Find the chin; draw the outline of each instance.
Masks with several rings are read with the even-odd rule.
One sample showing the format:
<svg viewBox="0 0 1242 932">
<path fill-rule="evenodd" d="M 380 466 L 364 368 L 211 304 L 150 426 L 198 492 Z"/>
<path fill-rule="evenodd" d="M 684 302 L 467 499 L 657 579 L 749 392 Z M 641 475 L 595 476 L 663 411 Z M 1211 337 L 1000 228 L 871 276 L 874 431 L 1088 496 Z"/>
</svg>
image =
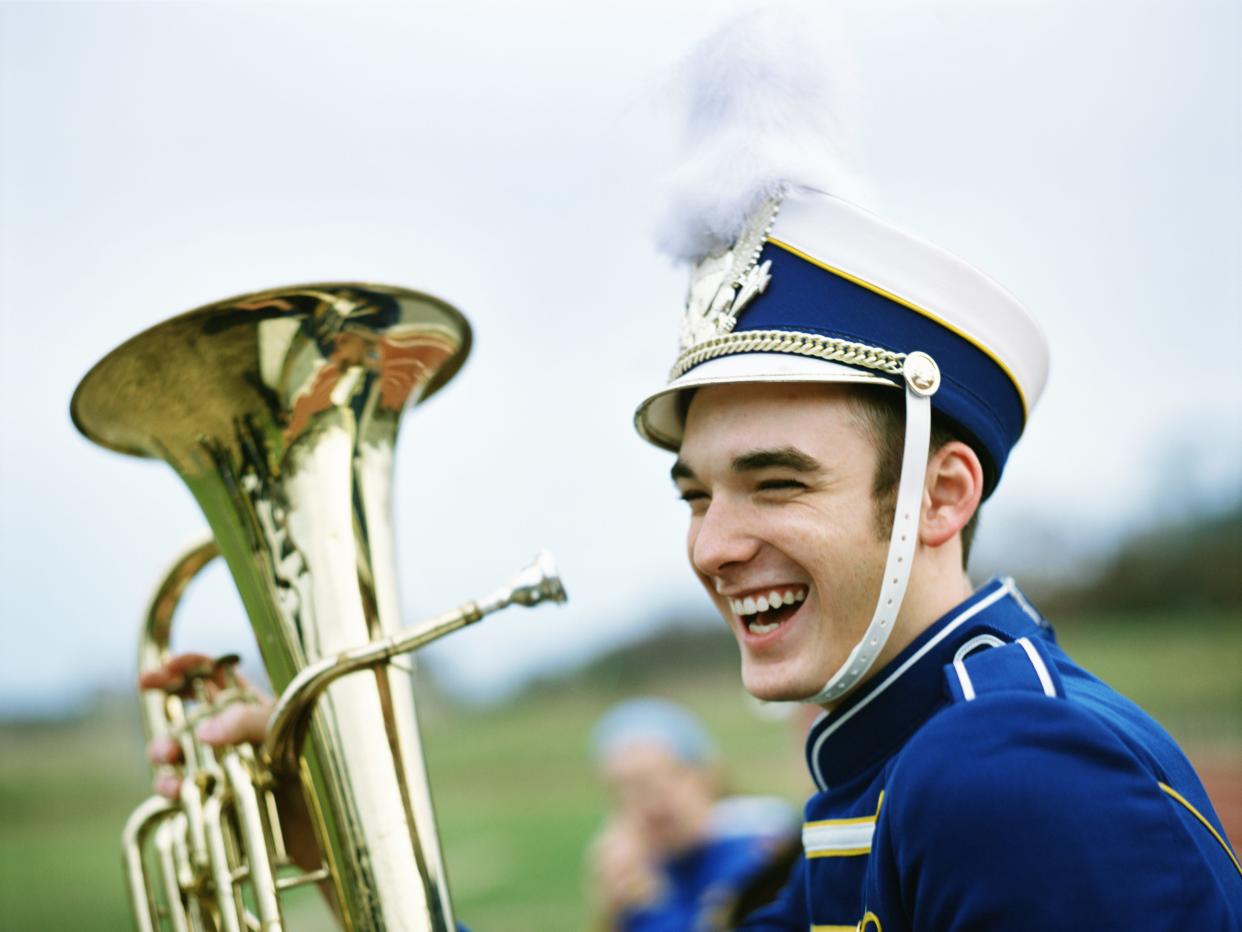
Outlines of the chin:
<svg viewBox="0 0 1242 932">
<path fill-rule="evenodd" d="M 757 700 L 768 702 L 792 702 L 804 700 L 816 694 L 824 686 L 823 682 L 810 683 L 799 681 L 803 678 L 794 678 L 780 675 L 778 671 L 748 669 L 744 664 L 742 671 L 742 683 L 747 692 Z"/>
</svg>

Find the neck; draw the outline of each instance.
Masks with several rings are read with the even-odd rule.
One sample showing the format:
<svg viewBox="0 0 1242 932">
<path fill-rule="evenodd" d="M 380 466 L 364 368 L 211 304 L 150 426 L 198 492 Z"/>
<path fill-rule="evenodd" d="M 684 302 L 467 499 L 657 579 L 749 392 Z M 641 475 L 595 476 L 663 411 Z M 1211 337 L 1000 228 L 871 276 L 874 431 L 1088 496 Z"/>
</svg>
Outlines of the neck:
<svg viewBox="0 0 1242 932">
<path fill-rule="evenodd" d="M 972 594 L 974 588 L 958 560 L 952 562 L 929 560 L 920 561 L 916 558 L 911 577 L 898 619 L 896 634 L 904 632 L 904 640 L 894 653 L 899 651 L 936 621 Z"/>
<path fill-rule="evenodd" d="M 960 550 L 955 553 L 941 552 L 954 549 L 949 547 L 931 548 L 920 546 L 917 551 L 901 609 L 890 637 L 866 677 L 859 683 L 859 687 L 868 682 L 908 645 L 936 621 L 972 594 L 973 587 L 960 561 Z M 823 708 L 830 711 L 851 694 L 852 690 L 841 699 L 824 704 Z"/>
</svg>

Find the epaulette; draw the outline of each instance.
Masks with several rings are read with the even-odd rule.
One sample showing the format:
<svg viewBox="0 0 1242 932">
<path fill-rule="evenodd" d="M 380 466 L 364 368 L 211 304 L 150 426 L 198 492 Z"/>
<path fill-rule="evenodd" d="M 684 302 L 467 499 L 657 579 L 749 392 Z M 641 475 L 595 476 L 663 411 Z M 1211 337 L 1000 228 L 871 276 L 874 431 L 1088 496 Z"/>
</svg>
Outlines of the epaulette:
<svg viewBox="0 0 1242 932">
<path fill-rule="evenodd" d="M 958 657 L 944 667 L 946 682 L 953 703 L 970 702 L 983 695 L 1005 692 L 1036 692 L 1052 698 L 1064 697 L 1064 690 L 1054 664 L 1038 640 L 1022 637 L 1010 643 L 993 646 L 981 645 L 979 650 Z"/>
</svg>

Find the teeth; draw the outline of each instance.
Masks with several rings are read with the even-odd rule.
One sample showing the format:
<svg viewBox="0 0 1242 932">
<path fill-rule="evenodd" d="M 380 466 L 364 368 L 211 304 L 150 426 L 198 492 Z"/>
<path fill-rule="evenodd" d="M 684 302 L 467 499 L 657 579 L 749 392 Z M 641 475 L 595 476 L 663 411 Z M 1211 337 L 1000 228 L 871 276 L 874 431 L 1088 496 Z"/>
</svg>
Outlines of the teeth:
<svg viewBox="0 0 1242 932">
<path fill-rule="evenodd" d="M 769 633 L 775 630 L 779 627 L 779 623 L 771 623 L 767 624 L 752 624 L 748 626 L 751 633 L 758 634 L 764 634 Z"/>
<path fill-rule="evenodd" d="M 803 589 L 795 590 L 790 589 L 783 592 L 776 590 L 771 590 L 767 594 L 756 597 L 749 596 L 741 599 L 730 599 L 730 606 L 735 614 L 739 616 L 749 616 L 754 614 L 800 603 L 805 600 L 807 591 Z"/>
</svg>

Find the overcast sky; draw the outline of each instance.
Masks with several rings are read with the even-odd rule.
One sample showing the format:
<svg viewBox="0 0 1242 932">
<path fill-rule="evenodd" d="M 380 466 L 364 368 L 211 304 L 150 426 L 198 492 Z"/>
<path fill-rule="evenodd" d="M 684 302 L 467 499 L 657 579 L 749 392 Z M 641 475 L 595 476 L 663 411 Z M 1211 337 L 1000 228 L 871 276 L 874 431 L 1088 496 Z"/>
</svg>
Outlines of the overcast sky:
<svg viewBox="0 0 1242 932">
<path fill-rule="evenodd" d="M 0 6 L 0 342 L 3 632 L 0 710 L 38 705 L 132 678 L 139 620 L 152 587 L 174 554 L 206 527 L 192 500 L 168 467 L 100 451 L 73 432 L 66 410 L 75 383 L 100 356 L 138 330 L 204 302 L 270 286 L 325 280 L 376 280 L 427 290 L 458 305 L 475 326 L 476 350 L 455 382 L 405 421 L 394 489 L 404 611 L 410 622 L 492 589 L 542 545 L 557 552 L 572 600 L 566 608 L 506 613 L 434 650 L 434 660 L 461 690 L 481 697 L 644 630 L 670 605 L 704 610 L 681 553 L 685 516 L 667 481 L 668 455 L 646 447 L 629 428 L 632 409 L 671 364 L 685 277 L 651 246 L 661 181 L 678 158 L 671 121 L 660 105 L 671 65 L 698 39 L 748 3 L 635 0 L 619 4 L 458 1 L 408 4 L 8 3 Z M 1026 301 L 1045 326 L 1053 349 L 1050 385 L 988 511 L 982 544 L 1019 539 L 1036 518 L 1068 536 L 1144 521 L 1201 498 L 1221 498 L 1242 486 L 1242 414 L 1237 395 L 1242 308 L 1242 6 L 1234 2 L 848 2 L 821 19 L 855 55 L 863 171 L 882 215 L 968 258 Z M 225 572 L 217 569 L 189 595 L 177 644 L 255 653 Z"/>
</svg>

